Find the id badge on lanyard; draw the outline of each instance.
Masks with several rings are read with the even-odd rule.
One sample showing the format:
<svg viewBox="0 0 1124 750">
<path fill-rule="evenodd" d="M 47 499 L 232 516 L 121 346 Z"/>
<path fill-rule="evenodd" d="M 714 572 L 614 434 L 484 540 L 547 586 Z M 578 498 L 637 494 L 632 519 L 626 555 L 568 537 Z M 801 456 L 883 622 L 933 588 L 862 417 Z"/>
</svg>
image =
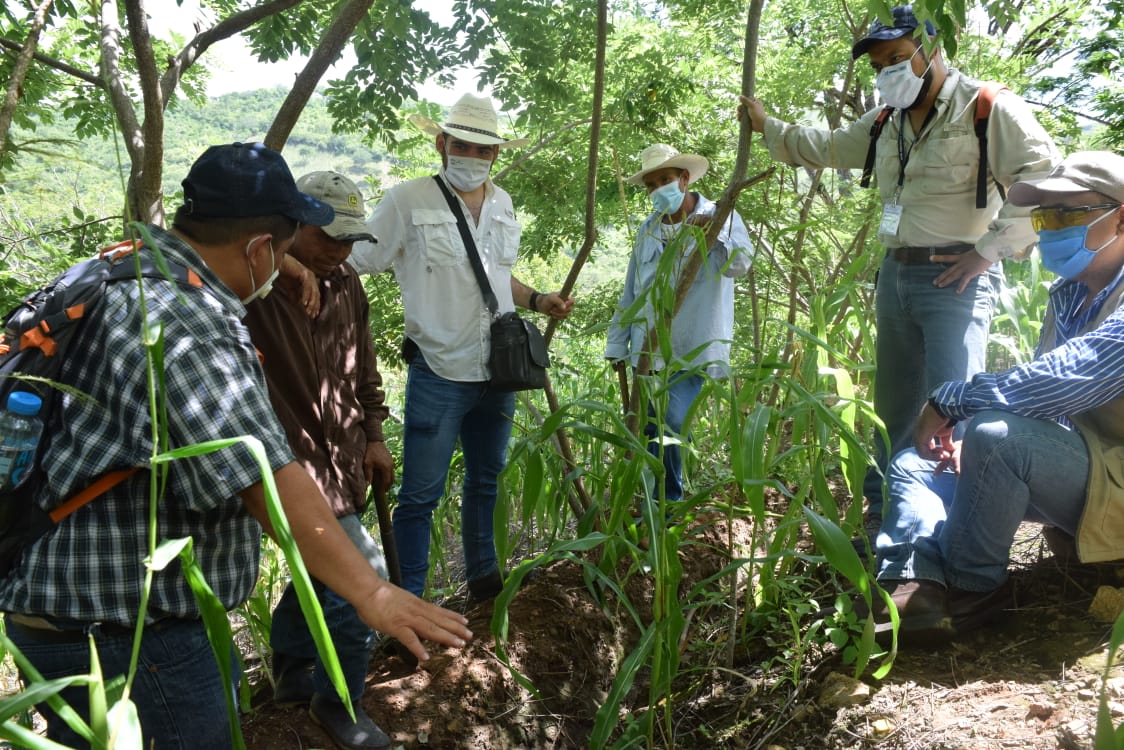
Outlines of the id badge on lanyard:
<svg viewBox="0 0 1124 750">
<path fill-rule="evenodd" d="M 895 202 L 884 205 L 880 224 L 878 234 L 880 238 L 896 238 L 903 214 L 903 206 L 898 203 L 895 198 Z"/>
</svg>

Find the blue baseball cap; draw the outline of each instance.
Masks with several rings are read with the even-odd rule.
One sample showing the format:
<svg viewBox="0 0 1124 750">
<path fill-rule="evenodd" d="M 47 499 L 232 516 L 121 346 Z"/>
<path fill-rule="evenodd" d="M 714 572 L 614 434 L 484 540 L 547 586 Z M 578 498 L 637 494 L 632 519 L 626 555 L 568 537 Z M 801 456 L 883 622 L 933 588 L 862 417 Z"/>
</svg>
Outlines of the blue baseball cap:
<svg viewBox="0 0 1124 750">
<path fill-rule="evenodd" d="M 212 145 L 196 160 L 182 184 L 184 191 L 184 206 L 189 215 L 210 218 L 226 218 L 282 215 L 306 225 L 325 226 L 334 220 L 334 208 L 298 190 L 288 165 L 280 154 L 260 143 Z"/>
<path fill-rule="evenodd" d="M 857 59 L 868 52 L 871 46 L 878 42 L 896 39 L 912 33 L 921 23 L 914 14 L 911 5 L 902 5 L 892 8 L 891 13 L 893 23 L 889 26 L 883 23 L 881 19 L 875 17 L 866 36 L 854 44 L 852 50 L 853 59 Z M 936 29 L 930 21 L 926 20 L 924 26 L 929 36 L 936 36 Z"/>
</svg>

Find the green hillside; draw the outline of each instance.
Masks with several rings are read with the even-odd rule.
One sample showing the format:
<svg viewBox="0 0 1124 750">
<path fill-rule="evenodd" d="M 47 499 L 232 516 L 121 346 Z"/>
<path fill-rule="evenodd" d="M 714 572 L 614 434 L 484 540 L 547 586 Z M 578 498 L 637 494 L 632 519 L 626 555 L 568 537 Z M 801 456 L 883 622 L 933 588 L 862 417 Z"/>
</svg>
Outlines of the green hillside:
<svg viewBox="0 0 1124 750">
<path fill-rule="evenodd" d="M 75 205 L 86 218 L 121 214 L 126 166 L 124 146 L 104 137 L 79 141 L 73 139 L 73 123 L 60 122 L 29 132 L 15 129 L 14 140 L 23 146 L 24 153 L 0 187 L 0 217 L 6 238 L 14 223 L 32 231 L 48 231 L 60 224 L 60 214 L 70 216 Z M 169 212 L 178 204 L 179 184 L 194 160 L 208 145 L 225 142 L 262 140 L 287 91 L 279 87 L 212 97 L 201 107 L 184 101 L 167 113 L 165 148 L 164 188 Z M 380 177 L 388 168 L 387 156 L 366 146 L 356 134 L 332 134 L 331 121 L 322 96 L 313 96 L 283 151 L 295 174 L 322 169 L 335 169 L 357 180 Z"/>
</svg>

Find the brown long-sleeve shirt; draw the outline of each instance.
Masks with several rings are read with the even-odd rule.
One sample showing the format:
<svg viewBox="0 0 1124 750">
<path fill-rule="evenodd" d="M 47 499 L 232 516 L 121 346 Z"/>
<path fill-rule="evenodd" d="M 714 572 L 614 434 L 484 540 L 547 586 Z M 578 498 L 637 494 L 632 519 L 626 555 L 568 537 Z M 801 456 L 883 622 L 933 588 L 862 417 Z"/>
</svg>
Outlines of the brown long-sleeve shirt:
<svg viewBox="0 0 1124 750">
<path fill-rule="evenodd" d="M 314 478 L 337 517 L 362 511 L 367 502 L 367 484 L 362 466 L 368 442 L 383 440 L 381 424 L 389 414 L 369 330 L 369 304 L 359 276 L 345 263 L 333 275 L 320 279 L 321 309 L 315 321 L 307 316 L 299 303 L 299 290 L 280 279 L 272 295 L 248 304 L 245 322 L 262 357 L 271 400 L 296 458 Z"/>
</svg>

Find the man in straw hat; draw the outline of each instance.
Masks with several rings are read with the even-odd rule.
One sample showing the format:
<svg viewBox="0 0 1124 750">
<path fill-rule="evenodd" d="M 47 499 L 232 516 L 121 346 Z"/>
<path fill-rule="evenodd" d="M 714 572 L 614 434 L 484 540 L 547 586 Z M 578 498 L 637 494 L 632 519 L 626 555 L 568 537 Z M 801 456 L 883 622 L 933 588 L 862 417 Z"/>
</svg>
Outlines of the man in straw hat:
<svg viewBox="0 0 1124 750">
<path fill-rule="evenodd" d="M 937 643 L 989 622 L 1012 603 L 1007 568 L 1015 533 L 1023 519 L 1045 523 L 1075 537 L 1077 556 L 1086 563 L 1124 558 L 1124 486 L 1119 477 L 1124 433 L 1124 156 L 1106 152 L 1079 152 L 1068 157 L 1045 178 L 1015 183 L 1008 194 L 1012 205 L 1032 207 L 1029 217 L 1037 232 L 1042 264 L 1060 277 L 1054 282 L 1035 360 L 999 373 L 979 373 L 969 381 L 948 381 L 933 388 L 913 430 L 914 447 L 895 456 L 890 468 L 890 501 L 878 541 L 878 577 L 899 609 L 901 642 Z M 884 604 L 875 608 L 876 632 L 887 638 L 890 626 Z M 952 438 L 956 423 L 967 424 L 963 443 Z"/>
<path fill-rule="evenodd" d="M 394 461 L 383 440 L 382 424 L 388 413 L 369 328 L 369 304 L 360 276 L 345 263 L 356 240 L 375 241 L 367 229 L 363 198 L 357 185 L 341 173 L 320 170 L 298 178 L 297 188 L 335 209 L 335 219 L 325 227 L 301 226 L 289 254 L 313 273 L 320 303 L 316 317 L 307 316 L 304 303 L 309 293 L 299 282 L 284 280 L 275 294 L 249 307 L 245 322 L 261 356 L 271 401 L 296 458 L 315 481 L 347 535 L 381 577 L 389 577 L 383 552 L 361 521 L 372 483 L 384 494 L 394 479 Z M 350 750 L 389 747 L 390 739 L 365 712 L 361 703 L 374 634 L 349 602 L 317 579 L 314 584 L 350 693 L 355 722 L 340 701 L 317 651 L 291 582 L 285 589 L 273 613 L 271 632 L 276 703 L 307 706 L 312 717 L 340 747 Z"/>
<path fill-rule="evenodd" d="M 178 561 L 156 571 L 145 563 L 150 532 L 160 540 L 192 539 L 195 562 L 223 607 L 235 608 L 249 596 L 258 578 L 262 529 L 274 534 L 259 461 L 243 443 L 170 462 L 149 524 L 150 471 L 157 426 L 169 450 L 245 435 L 257 436 L 292 534 L 310 573 L 349 601 L 366 624 L 396 637 L 420 658 L 428 658 L 419 638 L 461 646 L 471 635 L 462 616 L 420 600 L 380 578 L 337 523 L 315 482 L 295 459 L 271 404 L 255 348 L 240 320 L 249 306 L 269 293 L 277 269 L 292 246 L 298 226 L 331 226 L 334 209 L 299 190 L 282 156 L 259 143 L 212 146 L 194 162 L 184 182 L 184 204 L 176 212 L 171 230 L 149 227 L 154 246 L 169 261 L 192 271 L 190 288 L 162 278 L 144 278 L 142 297 L 135 283 L 110 283 L 94 314 L 83 323 L 59 379 L 70 388 L 61 397 L 57 415 L 69 428 L 52 431 L 43 464 L 49 476 L 35 501 L 50 509 L 109 470 L 133 466 L 143 469 L 83 507 L 25 549 L 18 565 L 0 583 L 0 602 L 8 636 L 40 674 L 56 677 L 91 673 L 91 639 L 107 683 L 130 672 L 137 619 L 147 600 L 137 668 L 130 692 L 146 748 L 233 748 L 227 704 L 237 687 L 224 680 L 208 639 L 202 612 Z M 155 426 L 150 406 L 150 359 L 139 331 L 159 325 L 164 345 L 159 383 L 168 407 Z M 61 745 L 85 748 L 89 741 L 44 704 L 48 738 Z M 88 723 L 92 697 L 85 684 L 75 683 L 59 693 Z"/>
<path fill-rule="evenodd" d="M 876 529 L 882 514 L 883 477 L 890 456 L 909 445 L 910 426 L 932 384 L 969 377 L 985 368 L 989 323 L 1003 283 L 1002 258 L 1025 258 L 1035 238 L 1025 211 L 1004 202 L 1002 191 L 1018 179 L 1047 173 L 1061 156 L 1024 101 L 1006 89 L 996 95 L 987 125 L 984 201 L 978 201 L 980 144 L 974 129 L 976 102 L 983 85 L 946 66 L 940 47 L 923 48 L 922 32 L 935 42 L 937 31 L 930 22 L 920 22 L 909 4 L 893 7 L 889 25 L 877 18 L 851 49 L 854 60 L 866 55 L 877 76 L 876 87 L 885 106 L 894 108 L 872 146 L 872 127 L 884 108 L 876 107 L 857 120 L 832 131 L 786 123 L 766 115 L 762 101 L 741 97 L 754 131 L 761 132 L 771 156 L 787 163 L 814 168 L 863 169 L 870 153 L 883 207 L 877 239 L 887 250 L 876 279 L 877 369 L 874 381 L 874 410 L 887 429 L 889 450 L 879 436 L 875 440 L 876 459 L 864 483 L 868 530 Z"/>
<path fill-rule="evenodd" d="M 653 291 L 657 286 L 676 287 L 679 271 L 714 217 L 715 203 L 687 188 L 707 173 L 708 161 L 700 155 L 682 154 L 668 144 L 655 144 L 641 151 L 641 169 L 626 179 L 627 183 L 645 187 L 654 209 L 639 227 L 618 306 L 607 333 L 606 357 L 619 369 L 636 364 L 648 343 L 649 332 L 672 310 L 673 299 L 662 303 Z M 649 411 L 654 418 L 645 427 L 650 452 L 664 461 L 664 491 L 667 501 L 681 500 L 683 493 L 682 457 L 678 442 L 659 439 L 661 422 L 672 437 L 682 437 L 685 415 L 701 391 L 704 375 L 726 377 L 733 329 L 734 279 L 747 273 L 752 261 L 752 247 L 745 224 L 738 214 L 732 212 L 689 288 L 670 330 L 672 360 L 662 361 L 658 348 L 652 352 L 652 371 L 663 371 L 668 381 L 666 405 L 653 403 Z M 665 251 L 678 254 L 674 264 L 666 264 Z M 671 269 L 672 277 L 659 278 L 659 268 Z"/>
<path fill-rule="evenodd" d="M 402 292 L 405 311 L 406 355 L 409 365 L 404 418 L 402 479 L 393 521 L 403 587 L 421 596 L 427 582 L 431 517 L 444 492 L 450 463 L 459 438 L 465 462 L 462 504 L 462 537 L 470 598 L 479 602 L 494 597 L 504 586 L 494 545 L 493 522 L 499 472 L 504 468 L 514 412 L 514 394 L 489 388 L 490 314 L 473 271 L 456 218 L 437 180 L 452 191 L 458 210 L 464 217 L 501 313 L 513 311 L 516 305 L 560 319 L 568 317 L 574 303 L 556 292 L 538 293 L 511 274 L 518 255 L 520 231 L 510 196 L 488 178 L 500 150 L 527 144 L 526 139 L 508 140 L 499 135 L 497 114 L 490 98 L 466 94 L 453 105 L 443 125 L 416 114 L 410 122 L 434 137 L 442 165 L 438 176 L 415 179 L 388 190 L 367 224 L 379 243 L 357 243 L 351 262 L 360 273 L 379 273 L 392 267 Z"/>
</svg>

